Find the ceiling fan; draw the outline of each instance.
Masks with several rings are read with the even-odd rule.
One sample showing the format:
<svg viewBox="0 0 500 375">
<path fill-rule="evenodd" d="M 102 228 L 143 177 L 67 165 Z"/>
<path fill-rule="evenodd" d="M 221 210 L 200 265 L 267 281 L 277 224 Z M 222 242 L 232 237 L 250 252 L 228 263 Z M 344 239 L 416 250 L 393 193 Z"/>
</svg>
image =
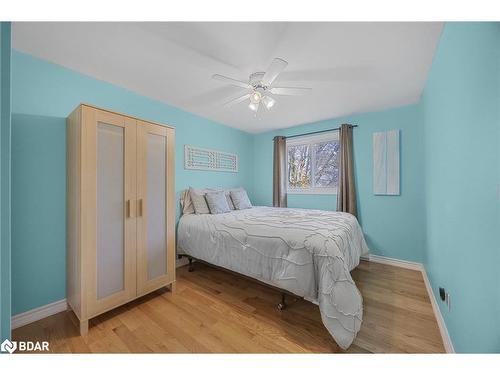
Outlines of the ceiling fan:
<svg viewBox="0 0 500 375">
<path fill-rule="evenodd" d="M 287 95 L 289 96 L 302 95 L 308 92 L 312 88 L 300 87 L 274 87 L 273 84 L 278 76 L 287 66 L 288 62 L 280 58 L 275 58 L 266 72 L 256 72 L 250 75 L 248 83 L 218 74 L 213 75 L 212 78 L 251 91 L 224 104 L 227 106 L 233 105 L 249 99 L 249 108 L 256 113 L 259 109 L 261 103 L 266 109 L 270 110 L 277 101 L 269 94 L 278 95 Z"/>
</svg>

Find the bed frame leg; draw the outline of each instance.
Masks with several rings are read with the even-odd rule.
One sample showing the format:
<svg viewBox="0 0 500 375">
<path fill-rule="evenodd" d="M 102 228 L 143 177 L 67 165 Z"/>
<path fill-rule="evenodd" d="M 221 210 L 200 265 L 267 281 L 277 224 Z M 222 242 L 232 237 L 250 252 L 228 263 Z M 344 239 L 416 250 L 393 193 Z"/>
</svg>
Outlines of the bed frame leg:
<svg viewBox="0 0 500 375">
<path fill-rule="evenodd" d="M 277 305 L 278 310 L 282 311 L 282 310 L 286 309 L 287 305 L 286 304 L 285 296 L 286 297 L 285 293 L 281 293 L 281 301 L 278 305 L 278 307 Z"/>
<path fill-rule="evenodd" d="M 193 259 L 189 257 L 188 259 L 189 263 L 189 265 L 188 272 L 192 272 L 194 271 L 194 267 L 192 263 Z"/>
</svg>

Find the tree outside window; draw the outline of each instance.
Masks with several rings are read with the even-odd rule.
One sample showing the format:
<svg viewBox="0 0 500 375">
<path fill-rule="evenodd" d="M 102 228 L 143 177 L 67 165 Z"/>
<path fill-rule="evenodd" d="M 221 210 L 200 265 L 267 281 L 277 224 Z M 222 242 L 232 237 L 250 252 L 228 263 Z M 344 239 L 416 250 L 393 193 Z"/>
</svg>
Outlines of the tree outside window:
<svg viewBox="0 0 500 375">
<path fill-rule="evenodd" d="M 288 173 L 288 193 L 335 194 L 337 189 L 339 176 L 339 158 L 340 144 L 338 138 L 338 132 L 325 135 L 294 140 L 287 143 Z"/>
</svg>

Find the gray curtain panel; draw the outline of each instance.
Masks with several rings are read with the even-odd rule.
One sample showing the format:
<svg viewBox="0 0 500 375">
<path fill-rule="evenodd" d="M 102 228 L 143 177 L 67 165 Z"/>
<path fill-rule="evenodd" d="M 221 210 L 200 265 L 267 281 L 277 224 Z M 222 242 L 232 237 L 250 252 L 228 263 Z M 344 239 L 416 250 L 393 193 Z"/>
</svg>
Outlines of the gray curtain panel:
<svg viewBox="0 0 500 375">
<path fill-rule="evenodd" d="M 353 152 L 353 143 L 352 126 L 348 124 L 342 124 L 340 128 L 340 152 L 339 175 L 339 181 L 337 197 L 337 211 L 346 212 L 350 213 L 355 216 L 357 216 L 357 210 L 356 195 L 354 175 Z"/>
<path fill-rule="evenodd" d="M 274 139 L 274 146 L 273 169 L 273 207 L 287 207 L 286 178 L 287 178 L 286 173 L 286 137 L 280 136 L 276 136 Z"/>
</svg>

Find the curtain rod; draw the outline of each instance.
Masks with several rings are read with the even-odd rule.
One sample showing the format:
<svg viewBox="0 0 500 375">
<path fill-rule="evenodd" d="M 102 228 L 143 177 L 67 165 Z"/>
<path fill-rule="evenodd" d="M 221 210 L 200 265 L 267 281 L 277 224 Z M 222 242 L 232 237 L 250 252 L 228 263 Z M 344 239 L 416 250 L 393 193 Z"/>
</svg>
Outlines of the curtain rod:
<svg viewBox="0 0 500 375">
<path fill-rule="evenodd" d="M 317 134 L 327 132 L 335 131 L 340 130 L 340 127 L 336 127 L 338 128 L 335 128 L 324 130 L 306 133 L 288 136 L 283 137 L 286 138 L 284 139 L 299 137 L 309 135 Z M 357 125 L 356 125 L 346 124 L 354 128 L 359 126 Z"/>
</svg>

